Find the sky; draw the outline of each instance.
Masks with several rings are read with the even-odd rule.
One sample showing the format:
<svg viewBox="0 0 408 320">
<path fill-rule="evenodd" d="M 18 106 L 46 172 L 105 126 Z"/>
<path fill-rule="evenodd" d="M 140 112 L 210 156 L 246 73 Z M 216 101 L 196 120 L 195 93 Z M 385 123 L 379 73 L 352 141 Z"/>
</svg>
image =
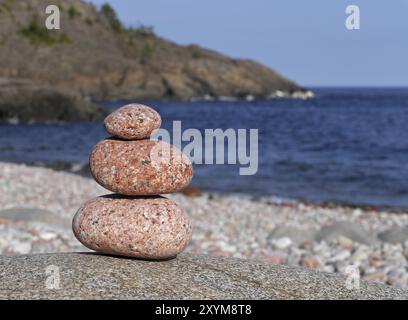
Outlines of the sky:
<svg viewBox="0 0 408 320">
<path fill-rule="evenodd" d="M 136 26 L 141 24 L 152 26 L 158 35 L 180 44 L 197 44 L 237 58 L 249 58 L 262 63 L 304 86 L 408 86 L 408 0 L 209 0 L 88 0 L 97 5 L 107 2 L 114 8 L 125 25 Z M 360 10 L 360 30 L 349 30 L 344 26 L 348 15 L 345 11 L 348 5 L 357 5 Z"/>
</svg>

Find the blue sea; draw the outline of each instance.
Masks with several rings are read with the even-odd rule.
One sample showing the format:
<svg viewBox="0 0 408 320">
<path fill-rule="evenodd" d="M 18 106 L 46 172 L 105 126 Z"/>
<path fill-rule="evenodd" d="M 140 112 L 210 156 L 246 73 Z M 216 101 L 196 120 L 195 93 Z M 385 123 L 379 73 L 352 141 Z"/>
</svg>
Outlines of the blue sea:
<svg viewBox="0 0 408 320">
<path fill-rule="evenodd" d="M 256 196 L 271 195 L 283 198 L 307 200 L 318 202 L 331 202 L 356 205 L 366 205 L 408 208 L 408 88 L 314 88 L 317 98 L 308 100 L 283 99 L 246 101 L 172 102 L 144 101 L 161 113 L 164 128 L 171 130 L 174 120 L 181 120 L 182 129 L 197 128 L 202 132 L 206 129 L 249 128 L 259 129 L 259 166 L 257 174 L 252 176 L 239 176 L 239 165 L 196 165 L 193 185 L 203 189 L 221 192 L 248 193 Z M 86 164 L 92 146 L 107 136 L 101 123 L 65 123 L 61 124 L 36 124 L 0 125 L 0 161 L 23 163 L 63 167 L 67 164 Z M 127 102 L 103 102 L 106 107 L 113 109 Z"/>
</svg>

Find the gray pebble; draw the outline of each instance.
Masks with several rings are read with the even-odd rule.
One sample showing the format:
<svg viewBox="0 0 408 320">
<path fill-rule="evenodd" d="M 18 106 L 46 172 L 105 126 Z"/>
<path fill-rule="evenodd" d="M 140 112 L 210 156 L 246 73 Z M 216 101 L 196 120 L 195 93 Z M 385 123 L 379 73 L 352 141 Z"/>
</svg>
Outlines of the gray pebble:
<svg viewBox="0 0 408 320">
<path fill-rule="evenodd" d="M 405 227 L 399 227 L 387 230 L 379 234 L 378 237 L 382 240 L 386 242 L 393 243 L 399 243 L 404 244 L 407 240 L 408 242 L 408 226 L 403 226 Z"/>
<path fill-rule="evenodd" d="M 313 240 L 316 233 L 316 230 L 310 229 L 302 229 L 290 226 L 278 226 L 273 230 L 269 236 L 269 239 L 277 239 L 285 237 L 287 237 L 291 239 L 293 243 L 297 244 L 301 244 L 305 241 L 309 241 Z"/>
<path fill-rule="evenodd" d="M 352 240 L 360 243 L 372 245 L 378 242 L 378 240 L 360 226 L 358 224 L 345 221 L 338 221 L 333 224 L 329 226 L 323 227 L 316 235 L 316 240 L 319 241 L 323 241 L 323 240 L 328 242 L 337 241 L 341 236 L 346 237 Z"/>
</svg>

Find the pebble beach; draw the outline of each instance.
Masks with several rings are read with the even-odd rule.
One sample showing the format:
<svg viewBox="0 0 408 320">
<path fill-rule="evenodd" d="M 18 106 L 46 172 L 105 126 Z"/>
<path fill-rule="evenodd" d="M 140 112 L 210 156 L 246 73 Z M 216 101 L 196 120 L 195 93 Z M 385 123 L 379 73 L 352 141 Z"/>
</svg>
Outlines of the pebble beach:
<svg viewBox="0 0 408 320">
<path fill-rule="evenodd" d="M 331 205 L 319 205 L 279 199 L 271 197 L 256 197 L 249 195 L 220 194 L 203 192 L 201 195 L 189 196 L 180 193 L 167 195 L 186 209 L 193 222 L 193 238 L 186 251 L 190 252 L 267 261 L 274 264 L 284 264 L 315 269 L 327 272 L 348 273 L 350 265 L 359 271 L 362 279 L 381 282 L 396 287 L 408 289 L 408 212 L 391 212 L 384 210 L 354 208 Z M 9 256 L 32 253 L 80 251 L 89 251 L 74 238 L 70 225 L 72 218 L 82 203 L 93 197 L 110 193 L 94 181 L 77 175 L 44 168 L 0 162 L 0 254 Z"/>
</svg>

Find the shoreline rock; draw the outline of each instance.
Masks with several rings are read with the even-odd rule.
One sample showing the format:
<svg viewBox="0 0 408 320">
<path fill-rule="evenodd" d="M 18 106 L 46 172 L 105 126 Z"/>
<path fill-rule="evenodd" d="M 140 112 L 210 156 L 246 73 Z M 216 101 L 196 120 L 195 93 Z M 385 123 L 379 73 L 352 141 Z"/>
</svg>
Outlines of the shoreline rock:
<svg viewBox="0 0 408 320">
<path fill-rule="evenodd" d="M 312 99 L 316 97 L 315 93 L 313 91 L 305 89 L 300 90 L 288 91 L 276 90 L 265 96 L 261 99 L 271 100 L 278 99 L 284 99 L 305 100 Z M 205 94 L 205 95 L 188 99 L 188 101 L 194 102 L 207 101 L 233 102 L 242 101 L 253 101 L 260 98 L 249 94 L 249 95 L 243 97 L 241 96 L 213 96 L 209 94 Z"/>
<path fill-rule="evenodd" d="M 363 228 L 360 225 L 346 221 L 337 221 L 332 224 L 324 227 L 316 234 L 315 239 L 318 241 L 324 241 L 328 242 L 333 241 L 338 241 L 345 237 L 351 240 L 368 245 L 373 245 L 378 243 L 378 239 Z"/>
<path fill-rule="evenodd" d="M 5 122 L 13 124 L 24 123 L 49 122 L 55 122 L 94 121 L 102 119 L 108 114 L 108 111 L 83 98 L 79 95 L 71 91 L 57 89 L 49 85 L 36 84 L 28 80 L 0 78 L 0 123 Z"/>
<path fill-rule="evenodd" d="M 255 261 L 182 253 L 177 258 L 165 261 L 150 261 L 127 259 L 88 253 L 60 253 L 58 254 L 24 255 L 10 258 L 0 256 L 0 299 L 235 299 L 408 299 L 408 291 L 397 289 L 376 283 L 361 281 L 359 289 L 348 289 L 346 277 L 302 268 L 296 268 Z M 53 270 L 59 272 L 60 284 L 47 282 L 49 266 L 53 266 Z"/>
<path fill-rule="evenodd" d="M 402 244 L 408 242 L 408 225 L 404 225 L 406 226 L 397 227 L 390 229 L 386 230 L 378 235 L 379 239 L 383 241 L 395 244 L 399 243 Z"/>
</svg>

